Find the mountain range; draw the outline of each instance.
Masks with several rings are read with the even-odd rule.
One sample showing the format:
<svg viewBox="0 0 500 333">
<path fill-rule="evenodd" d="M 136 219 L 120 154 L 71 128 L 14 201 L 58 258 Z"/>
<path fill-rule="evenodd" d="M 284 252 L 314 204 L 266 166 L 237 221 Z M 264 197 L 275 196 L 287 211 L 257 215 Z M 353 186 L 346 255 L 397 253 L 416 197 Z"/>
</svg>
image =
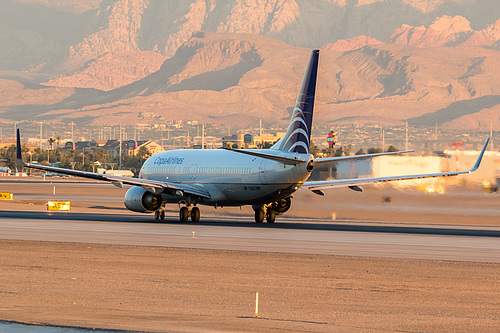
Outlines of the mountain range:
<svg viewBox="0 0 500 333">
<path fill-rule="evenodd" d="M 491 124 L 500 129 L 500 88 L 497 83 L 500 72 L 500 2 L 493 0 L 191 0 L 180 1 L 143 0 L 3 0 L 0 6 L 0 107 L 0 118 L 7 121 L 27 119 L 95 124 L 157 122 L 161 119 L 179 119 L 235 125 L 253 125 L 260 119 L 270 125 L 285 124 L 300 83 L 310 48 L 321 48 L 316 117 L 324 123 L 379 123 L 389 125 L 411 124 L 421 126 L 440 125 L 451 128 L 489 129 Z"/>
</svg>

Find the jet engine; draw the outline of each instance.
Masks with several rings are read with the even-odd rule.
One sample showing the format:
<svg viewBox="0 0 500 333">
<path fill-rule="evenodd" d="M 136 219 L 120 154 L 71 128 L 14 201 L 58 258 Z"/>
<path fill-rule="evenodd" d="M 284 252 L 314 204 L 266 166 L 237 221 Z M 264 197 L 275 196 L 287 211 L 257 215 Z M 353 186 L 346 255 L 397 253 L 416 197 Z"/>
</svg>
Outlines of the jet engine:
<svg viewBox="0 0 500 333">
<path fill-rule="evenodd" d="M 154 194 L 150 192 L 139 186 L 132 187 L 126 192 L 124 204 L 125 204 L 126 208 L 132 211 L 145 213 L 149 212 L 153 212 L 161 208 L 162 204 L 162 199 L 161 194 Z"/>
<path fill-rule="evenodd" d="M 289 210 L 291 206 L 291 199 L 292 198 L 288 197 L 272 203 L 272 207 L 275 212 L 280 215 L 283 214 Z"/>
</svg>

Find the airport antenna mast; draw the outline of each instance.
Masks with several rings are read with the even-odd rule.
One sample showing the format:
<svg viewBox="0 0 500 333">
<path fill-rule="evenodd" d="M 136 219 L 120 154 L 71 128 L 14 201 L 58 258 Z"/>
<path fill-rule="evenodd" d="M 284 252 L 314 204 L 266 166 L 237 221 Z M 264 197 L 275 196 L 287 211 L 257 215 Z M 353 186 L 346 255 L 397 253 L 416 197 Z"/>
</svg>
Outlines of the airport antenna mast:
<svg viewBox="0 0 500 333">
<path fill-rule="evenodd" d="M 491 151 L 494 151 L 493 133 L 492 128 L 492 122 L 490 119 L 490 133 L 491 147 Z"/>
<path fill-rule="evenodd" d="M 406 134 L 405 143 L 405 150 L 408 150 L 408 122 L 405 122 L 406 126 L 404 127 L 406 127 L 405 130 Z"/>
<path fill-rule="evenodd" d="M 205 125 L 203 122 L 202 127 L 202 132 L 201 137 L 202 135 L 201 142 L 201 149 L 204 149 L 205 141 Z"/>
<path fill-rule="evenodd" d="M 43 141 L 42 137 L 43 135 L 43 124 L 44 123 L 40 122 L 40 151 L 42 151 L 42 147 Z"/>
<path fill-rule="evenodd" d="M 122 167 L 122 124 L 120 124 L 119 137 L 119 168 L 121 171 Z"/>
</svg>

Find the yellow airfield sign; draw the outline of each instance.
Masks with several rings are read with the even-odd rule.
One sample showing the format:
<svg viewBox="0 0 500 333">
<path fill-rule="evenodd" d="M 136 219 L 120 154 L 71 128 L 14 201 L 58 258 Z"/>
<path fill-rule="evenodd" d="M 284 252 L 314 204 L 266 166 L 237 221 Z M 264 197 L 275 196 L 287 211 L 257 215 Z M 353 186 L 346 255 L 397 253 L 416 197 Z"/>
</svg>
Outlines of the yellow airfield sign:
<svg viewBox="0 0 500 333">
<path fill-rule="evenodd" d="M 13 200 L 13 194 L 8 192 L 0 192 L 0 200 Z"/>
<path fill-rule="evenodd" d="M 47 204 L 47 210 L 54 211 L 70 211 L 70 202 L 68 201 L 48 201 Z"/>
</svg>

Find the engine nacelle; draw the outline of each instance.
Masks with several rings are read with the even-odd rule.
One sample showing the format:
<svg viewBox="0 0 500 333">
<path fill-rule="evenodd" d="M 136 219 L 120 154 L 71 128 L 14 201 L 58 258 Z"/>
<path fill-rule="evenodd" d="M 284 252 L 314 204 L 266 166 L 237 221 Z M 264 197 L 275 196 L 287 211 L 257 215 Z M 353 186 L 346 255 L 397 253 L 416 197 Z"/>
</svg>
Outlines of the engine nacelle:
<svg viewBox="0 0 500 333">
<path fill-rule="evenodd" d="M 154 194 L 150 192 L 139 186 L 132 187 L 126 192 L 124 204 L 125 204 L 126 208 L 132 211 L 145 213 L 149 212 L 153 212 L 161 208 L 162 204 L 162 198 L 160 194 Z"/>
<path fill-rule="evenodd" d="M 275 212 L 280 215 L 283 214 L 289 210 L 291 206 L 291 199 L 292 198 L 288 197 L 272 203 L 272 207 Z"/>
</svg>

